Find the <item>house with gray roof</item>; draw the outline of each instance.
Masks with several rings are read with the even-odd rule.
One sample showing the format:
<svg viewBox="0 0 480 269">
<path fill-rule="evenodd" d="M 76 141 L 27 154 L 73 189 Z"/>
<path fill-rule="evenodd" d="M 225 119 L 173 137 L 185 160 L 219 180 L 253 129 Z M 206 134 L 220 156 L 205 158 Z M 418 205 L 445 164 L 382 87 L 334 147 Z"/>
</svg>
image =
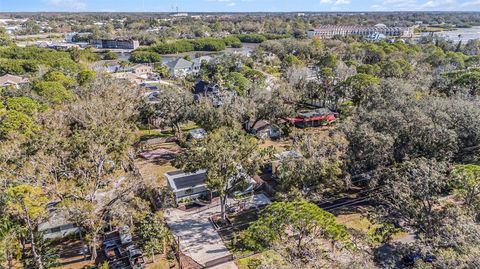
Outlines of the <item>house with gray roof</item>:
<svg viewBox="0 0 480 269">
<path fill-rule="evenodd" d="M 194 173 L 189 173 L 182 171 L 177 171 L 169 172 L 165 173 L 169 186 L 175 196 L 177 203 L 183 200 L 188 199 L 192 199 L 197 198 L 203 195 L 209 194 L 209 189 L 208 189 L 205 181 L 206 179 L 206 170 L 202 169 Z"/>
<path fill-rule="evenodd" d="M 186 60 L 182 58 L 180 58 L 165 64 L 168 66 L 170 74 L 175 77 L 184 77 L 189 74 L 193 74 L 193 62 Z"/>
<path fill-rule="evenodd" d="M 62 209 L 57 207 L 58 202 L 51 202 L 47 206 L 48 217 L 45 222 L 41 223 L 38 227 L 38 231 L 43 233 L 43 239 L 56 239 L 63 238 L 68 235 L 78 233 L 79 229 L 75 224 L 67 219 L 67 212 Z"/>
<path fill-rule="evenodd" d="M 164 174 L 168 181 L 168 185 L 174 194 L 177 203 L 181 203 L 183 201 L 189 201 L 204 196 L 210 196 L 211 193 L 215 194 L 215 192 L 210 190 L 207 185 L 206 180 L 207 170 L 202 169 L 192 173 L 190 173 L 180 170 L 169 172 Z M 240 187 L 244 189 L 237 190 L 235 194 L 243 194 L 252 192 L 256 184 L 255 180 L 244 172 L 242 167 L 239 167 L 237 174 L 229 178 L 228 183 L 229 186 L 241 181 L 245 182 L 247 184 Z"/>
<path fill-rule="evenodd" d="M 207 63 L 211 62 L 213 58 L 210 56 L 203 56 L 193 59 L 192 60 L 193 65 L 192 68 L 193 73 L 197 74 L 200 71 L 202 63 Z"/>
</svg>

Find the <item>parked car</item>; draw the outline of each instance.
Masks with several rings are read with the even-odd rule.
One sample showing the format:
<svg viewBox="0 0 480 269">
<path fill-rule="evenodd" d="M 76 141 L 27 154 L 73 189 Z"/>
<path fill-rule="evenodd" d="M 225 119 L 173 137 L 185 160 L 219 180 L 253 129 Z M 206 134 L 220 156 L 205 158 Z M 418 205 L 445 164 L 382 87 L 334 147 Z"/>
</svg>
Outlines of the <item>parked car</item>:
<svg viewBox="0 0 480 269">
<path fill-rule="evenodd" d="M 123 261 L 117 260 L 118 261 L 114 261 L 110 262 L 109 267 L 109 269 L 128 269 L 128 266 L 125 265 Z"/>
<path fill-rule="evenodd" d="M 132 238 L 132 234 L 131 236 L 130 230 L 128 226 L 123 226 L 119 228 L 119 232 L 121 244 L 124 245 L 132 243 L 133 239 Z"/>
<path fill-rule="evenodd" d="M 431 263 L 434 262 L 435 257 L 432 255 L 426 254 L 428 255 L 423 256 L 423 255 L 417 252 L 413 253 L 411 253 L 407 255 L 402 258 L 402 262 L 404 266 L 414 266 L 417 261 L 422 260 L 427 263 Z"/>
<path fill-rule="evenodd" d="M 137 248 L 133 245 L 127 247 L 127 250 L 129 262 L 132 269 L 145 269 L 146 267 L 146 265 L 143 257 L 143 253 Z"/>
<path fill-rule="evenodd" d="M 113 241 L 107 241 L 103 243 L 103 250 L 105 255 L 107 259 L 113 261 L 118 259 L 121 258 L 121 253 L 119 247 L 116 242 L 112 240 Z"/>
</svg>

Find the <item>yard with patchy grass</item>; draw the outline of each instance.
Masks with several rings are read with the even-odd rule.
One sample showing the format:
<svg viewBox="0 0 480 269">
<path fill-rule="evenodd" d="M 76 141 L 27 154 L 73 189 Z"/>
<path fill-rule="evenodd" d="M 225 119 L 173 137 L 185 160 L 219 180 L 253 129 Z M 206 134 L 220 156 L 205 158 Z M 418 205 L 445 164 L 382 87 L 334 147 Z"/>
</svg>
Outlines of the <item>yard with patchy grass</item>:
<svg viewBox="0 0 480 269">
<path fill-rule="evenodd" d="M 272 140 L 268 139 L 268 140 L 263 141 L 263 143 L 260 143 L 259 147 L 260 149 L 264 149 L 269 147 L 273 147 L 279 152 L 281 152 L 287 150 L 291 145 L 291 141 L 289 140 Z"/>
<path fill-rule="evenodd" d="M 135 161 L 136 166 L 139 168 L 140 173 L 146 182 L 147 182 L 153 186 L 166 186 L 166 179 L 164 176 L 165 172 L 175 171 L 176 169 L 171 163 L 174 158 L 181 150 L 180 146 L 173 142 L 168 143 L 162 143 L 154 147 L 150 150 L 139 154 L 146 157 L 138 157 Z"/>
<path fill-rule="evenodd" d="M 344 225 L 348 228 L 357 230 L 363 232 L 367 234 L 373 234 L 376 228 L 382 227 L 381 225 L 373 223 L 361 214 L 359 213 L 354 213 L 350 214 L 341 214 L 336 217 L 338 223 Z M 403 231 L 399 231 L 392 236 L 392 241 L 400 240 L 409 236 L 409 234 Z"/>
<path fill-rule="evenodd" d="M 280 262 L 282 259 L 280 255 L 274 251 L 273 250 L 269 250 L 264 252 L 259 253 L 240 259 L 236 260 L 235 263 L 237 265 L 238 269 L 247 269 L 254 268 L 259 265 L 260 265 L 262 261 L 276 261 Z"/>
<path fill-rule="evenodd" d="M 162 269 L 179 268 L 177 263 L 174 267 L 170 267 L 170 264 L 168 260 L 163 257 L 160 258 L 156 257 L 157 261 L 154 263 L 147 264 L 146 268 L 149 269 Z"/>
</svg>

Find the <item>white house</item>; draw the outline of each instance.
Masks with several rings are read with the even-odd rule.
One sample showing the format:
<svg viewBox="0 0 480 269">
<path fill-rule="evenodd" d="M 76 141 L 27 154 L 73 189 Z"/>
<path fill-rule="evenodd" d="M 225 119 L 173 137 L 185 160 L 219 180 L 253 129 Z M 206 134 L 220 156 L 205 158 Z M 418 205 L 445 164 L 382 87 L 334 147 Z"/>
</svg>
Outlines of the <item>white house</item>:
<svg viewBox="0 0 480 269">
<path fill-rule="evenodd" d="M 211 193 L 206 184 L 206 174 L 207 170 L 203 169 L 193 173 L 187 173 L 181 170 L 165 173 L 168 183 L 168 184 L 175 196 L 177 203 L 186 199 L 188 200 L 197 198 Z M 254 179 L 243 172 L 243 168 L 239 167 L 239 172 L 230 178 L 228 185 L 234 184 L 237 182 L 243 181 L 247 183 L 244 189 L 237 190 L 234 194 L 243 194 L 252 192 L 255 186 L 256 182 Z"/>
<path fill-rule="evenodd" d="M 193 74 L 193 62 L 180 58 L 175 60 L 168 63 L 167 64 L 170 74 L 175 77 L 184 77 L 189 74 Z"/>
<path fill-rule="evenodd" d="M 169 187 L 170 187 L 174 194 L 177 202 L 178 202 L 184 199 L 192 199 L 197 198 L 203 195 L 209 194 L 209 190 L 206 185 L 205 181 L 206 177 L 206 170 L 200 170 L 194 173 L 188 173 L 178 170 L 180 171 L 176 171 L 165 173 L 166 179 L 167 177 Z"/>
</svg>

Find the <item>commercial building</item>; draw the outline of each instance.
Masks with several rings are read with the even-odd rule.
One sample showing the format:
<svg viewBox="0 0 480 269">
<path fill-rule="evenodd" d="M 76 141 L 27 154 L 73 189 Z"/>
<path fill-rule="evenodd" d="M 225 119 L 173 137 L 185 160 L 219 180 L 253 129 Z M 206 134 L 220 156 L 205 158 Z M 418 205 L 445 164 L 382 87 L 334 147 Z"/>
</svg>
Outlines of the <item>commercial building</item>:
<svg viewBox="0 0 480 269">
<path fill-rule="evenodd" d="M 89 41 L 91 45 L 97 48 L 108 49 L 118 49 L 133 50 L 138 48 L 139 46 L 139 41 L 137 40 L 127 39 L 121 40 L 123 39 L 93 39 Z"/>
<path fill-rule="evenodd" d="M 373 35 L 378 34 L 383 35 L 387 37 L 413 37 L 414 32 L 413 27 L 389 27 L 380 24 L 372 27 L 368 26 L 353 26 L 331 25 L 323 25 L 315 29 L 308 30 L 308 36 L 312 38 L 316 38 L 327 39 L 332 38 L 335 36 L 347 36 L 354 35 L 361 36 L 366 38 Z"/>
</svg>

